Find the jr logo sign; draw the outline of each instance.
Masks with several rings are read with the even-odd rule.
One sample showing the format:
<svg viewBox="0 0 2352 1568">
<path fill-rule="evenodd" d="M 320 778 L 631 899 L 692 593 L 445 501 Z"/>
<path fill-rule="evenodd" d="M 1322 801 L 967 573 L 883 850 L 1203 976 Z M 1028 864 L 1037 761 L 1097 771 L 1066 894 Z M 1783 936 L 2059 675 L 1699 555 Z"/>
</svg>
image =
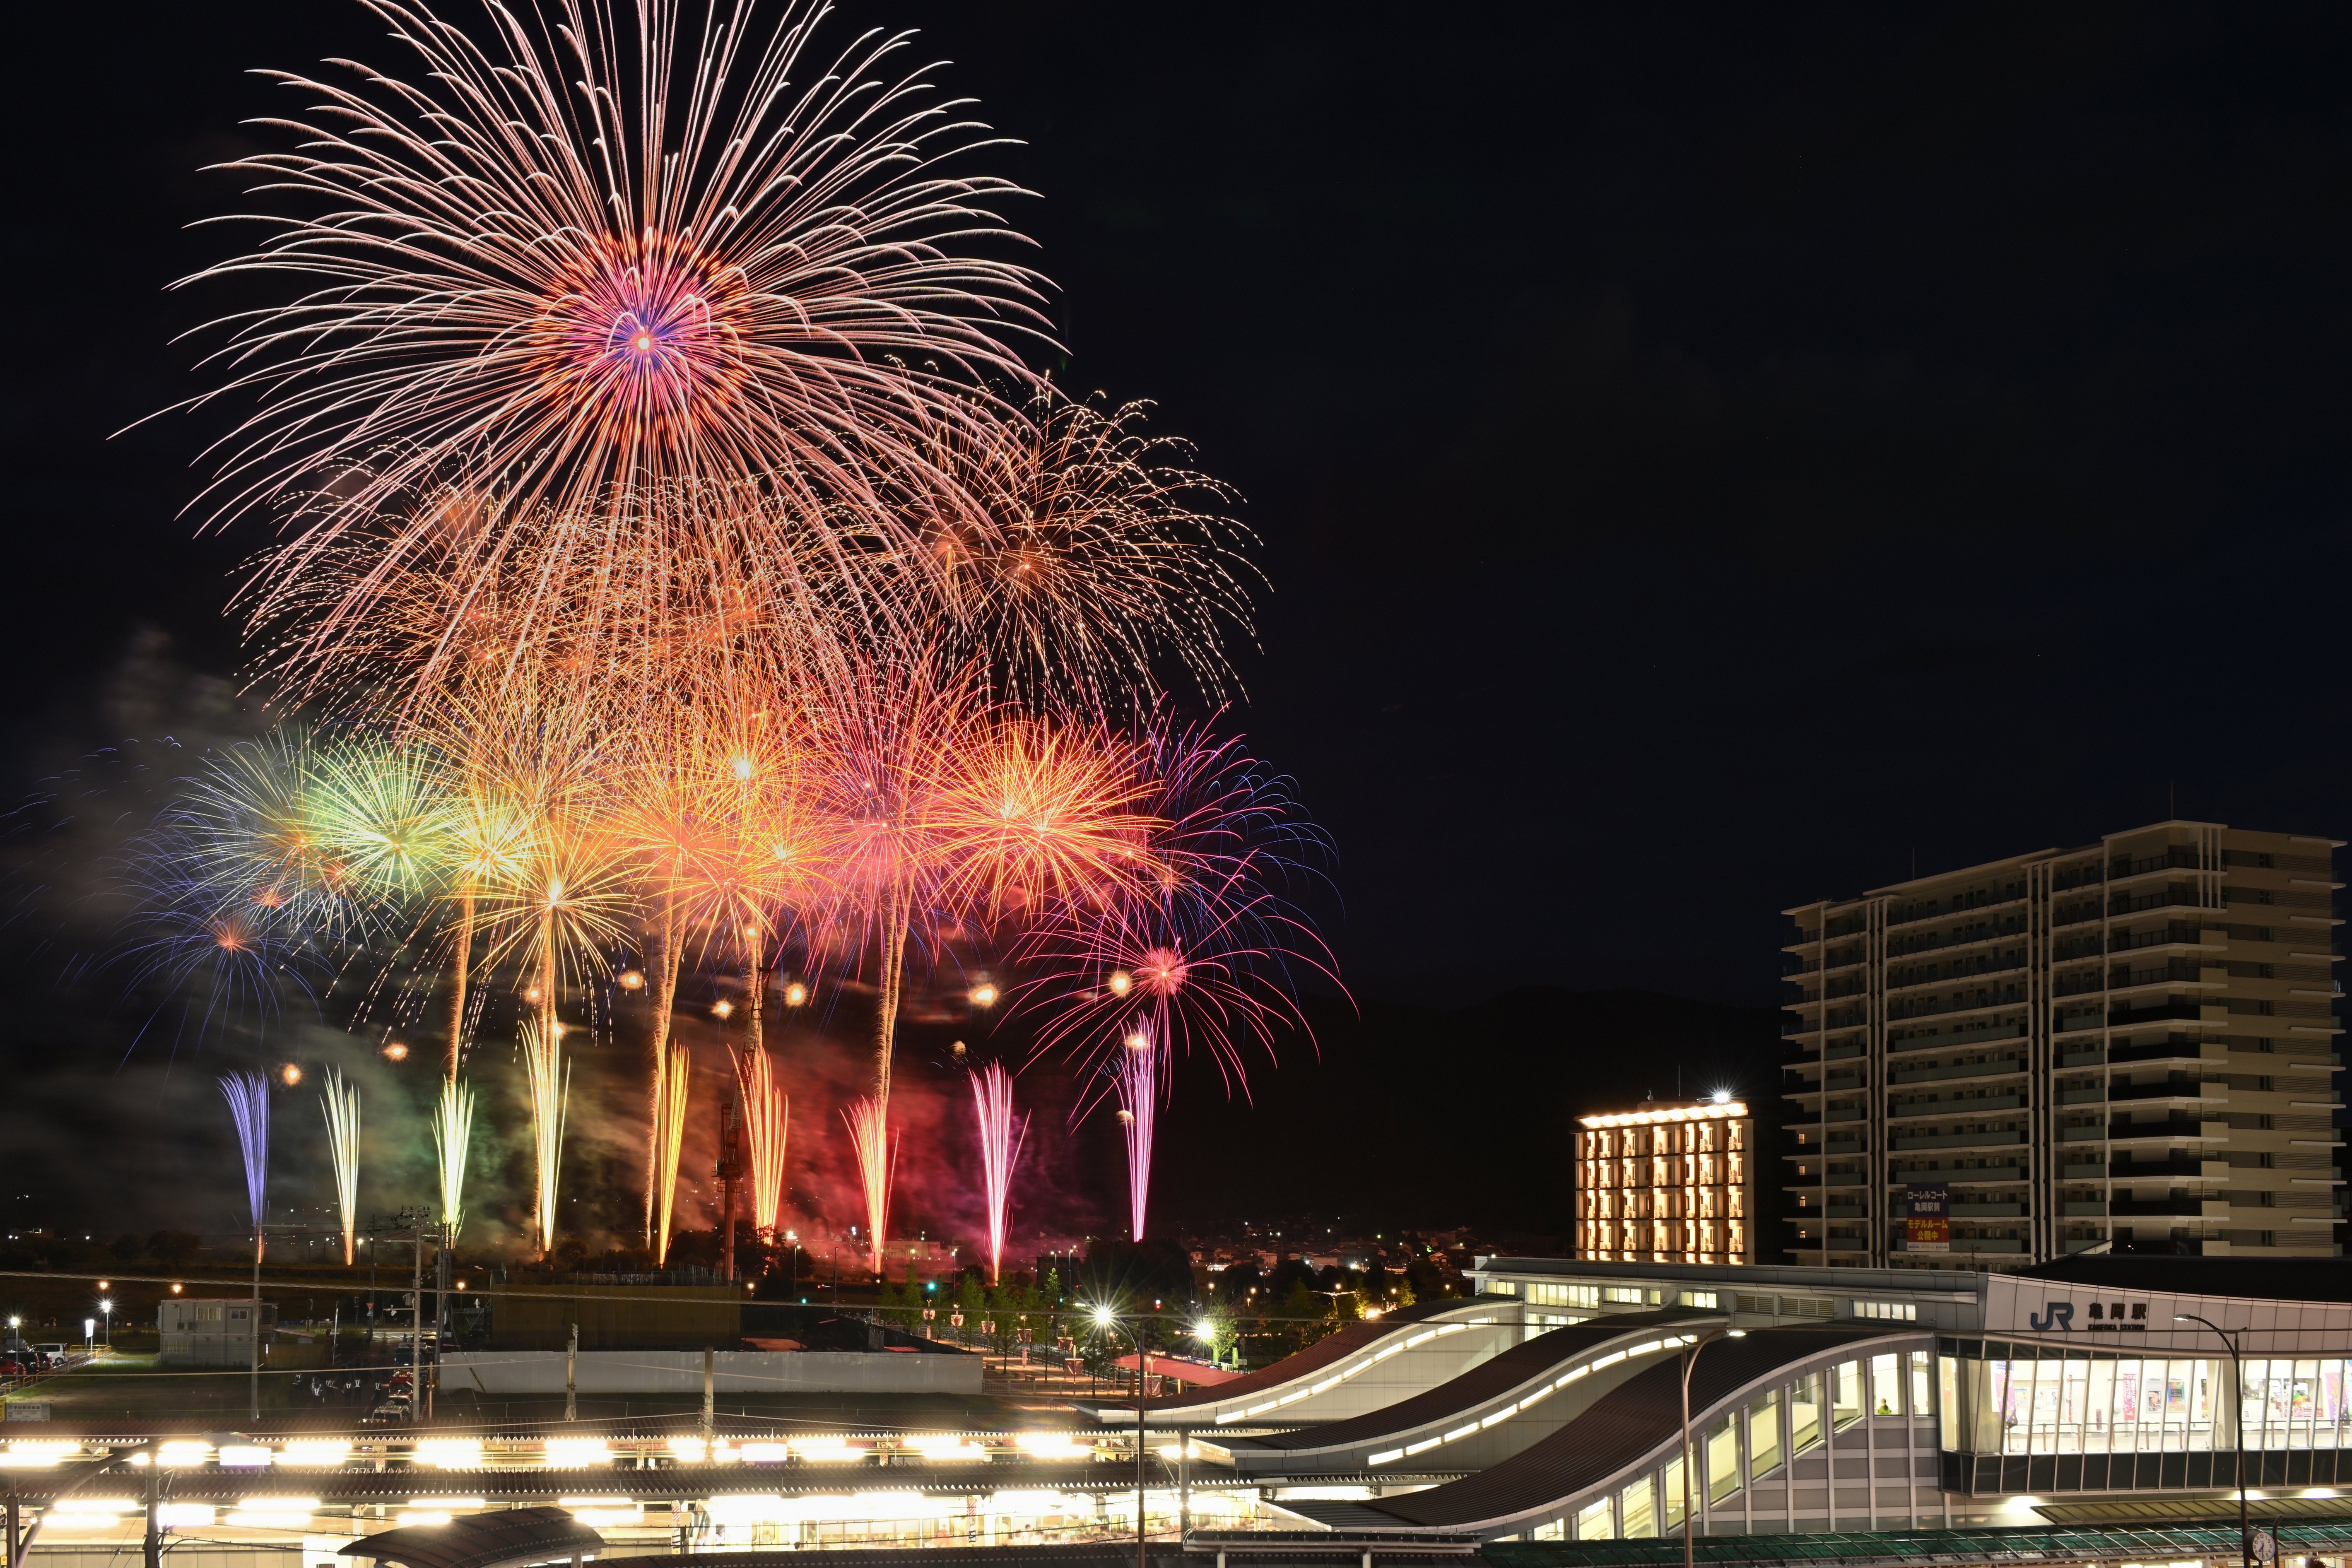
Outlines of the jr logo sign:
<svg viewBox="0 0 2352 1568">
<path fill-rule="evenodd" d="M 2040 1315 L 2029 1315 L 2029 1328 L 2035 1331 L 2069 1331 L 2073 1330 L 2074 1304 L 2066 1301 L 2045 1302 L 2044 1311 Z"/>
</svg>

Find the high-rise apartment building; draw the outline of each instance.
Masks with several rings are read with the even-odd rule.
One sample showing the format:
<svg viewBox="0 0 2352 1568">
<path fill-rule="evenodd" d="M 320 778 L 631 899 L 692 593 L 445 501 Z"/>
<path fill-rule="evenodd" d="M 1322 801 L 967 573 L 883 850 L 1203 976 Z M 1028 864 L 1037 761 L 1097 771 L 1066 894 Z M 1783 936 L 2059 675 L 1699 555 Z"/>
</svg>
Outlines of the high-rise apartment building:
<svg viewBox="0 0 2352 1568">
<path fill-rule="evenodd" d="M 2049 849 L 1796 909 L 1788 977 L 1800 990 L 1784 1029 L 1797 1049 L 1784 1159 L 1794 1260 L 1825 1265 L 2014 1268 L 2090 1248 L 2282 1257 L 2332 1255 L 2342 1203 L 2336 1082 L 2333 851 L 2341 841 L 2169 820 L 2069 850 Z"/>
<path fill-rule="evenodd" d="M 1645 1102 L 1631 1111 L 1585 1115 L 1575 1136 L 1577 1232 L 1575 1257 L 1592 1260 L 1649 1263 L 1747 1264 L 1755 1262 L 1755 1126 L 1747 1104 L 1722 1094 L 1708 1100 Z"/>
</svg>

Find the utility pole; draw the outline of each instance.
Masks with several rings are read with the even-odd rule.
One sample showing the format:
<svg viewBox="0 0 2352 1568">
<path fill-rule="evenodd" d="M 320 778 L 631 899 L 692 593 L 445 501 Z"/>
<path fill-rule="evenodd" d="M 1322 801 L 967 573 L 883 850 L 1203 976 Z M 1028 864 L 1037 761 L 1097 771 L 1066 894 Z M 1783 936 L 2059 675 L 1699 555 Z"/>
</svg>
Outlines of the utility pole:
<svg viewBox="0 0 2352 1568">
<path fill-rule="evenodd" d="M 2255 1562 L 2244 1475 L 2246 1450 L 2242 1369 L 2240 1358 L 2240 1340 L 2245 1330 L 2225 1331 L 2205 1318 L 2191 1314 L 2176 1314 L 2175 1321 L 2200 1323 L 2216 1334 L 2230 1351 L 2233 1370 L 2233 1397 L 2237 1434 L 2235 1464 L 2242 1542 L 2242 1563 L 2244 1568 L 2254 1568 Z"/>
<path fill-rule="evenodd" d="M 1699 1351 L 1717 1337 L 1744 1337 L 1745 1331 L 1726 1327 L 1709 1331 L 1687 1342 L 1682 1353 L 1681 1387 L 1683 1525 L 1685 1568 L 1693 1568 L 1694 1550 L 1693 1469 L 1689 1385 Z"/>
<path fill-rule="evenodd" d="M 412 1425 L 420 1424 L 426 1417 L 425 1379 L 423 1368 L 423 1331 L 425 1306 L 422 1259 L 423 1233 L 412 1220 L 410 1237 L 412 1247 L 412 1288 L 411 1301 L 414 1309 L 412 1351 Z"/>
<path fill-rule="evenodd" d="M 564 1419 L 568 1422 L 577 1421 L 576 1396 L 576 1366 L 579 1345 L 579 1328 L 575 1320 L 570 1326 L 566 1364 L 566 1404 Z"/>
<path fill-rule="evenodd" d="M 720 1278 L 730 1284 L 736 1280 L 736 1221 L 739 1185 L 745 1172 L 742 1146 L 742 1132 L 739 1096 L 730 1094 L 723 1109 L 720 1143 L 714 1173 L 722 1185 L 721 1264 Z"/>
<path fill-rule="evenodd" d="M 715 1440 L 715 1353 L 713 1348 L 706 1347 L 703 1358 L 703 1395 L 700 1426 L 707 1456 Z"/>
<path fill-rule="evenodd" d="M 259 1416 L 258 1397 L 259 1328 L 260 1313 L 259 1278 L 266 1229 L 266 1216 L 262 1222 L 257 1222 L 249 1317 L 250 1385 L 249 1390 L 252 1418 L 257 1421 Z"/>
</svg>

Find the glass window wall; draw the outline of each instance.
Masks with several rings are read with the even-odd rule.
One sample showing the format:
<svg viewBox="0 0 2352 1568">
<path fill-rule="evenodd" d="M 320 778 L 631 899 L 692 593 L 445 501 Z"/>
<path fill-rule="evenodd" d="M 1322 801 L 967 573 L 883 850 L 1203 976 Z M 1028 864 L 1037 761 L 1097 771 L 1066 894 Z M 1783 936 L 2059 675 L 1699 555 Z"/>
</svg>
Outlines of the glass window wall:
<svg viewBox="0 0 2352 1568">
<path fill-rule="evenodd" d="M 1766 1394 L 1748 1405 L 1749 1474 L 1751 1479 L 1763 1477 L 1779 1467 L 1780 1462 L 1780 1395 L 1777 1391 Z"/>
<path fill-rule="evenodd" d="M 1833 1426 L 1842 1430 L 1863 1414 L 1862 1394 L 1862 1370 L 1860 1362 L 1848 1362 L 1838 1365 L 1833 1372 Z"/>
<path fill-rule="evenodd" d="M 1791 1450 L 1796 1456 L 1804 1454 L 1822 1442 L 1821 1375 L 1810 1373 L 1795 1381 L 1790 1392 Z"/>
<path fill-rule="evenodd" d="M 1621 1534 L 1625 1539 L 1653 1538 L 1658 1534 L 1656 1511 L 1654 1498 L 1654 1477 L 1644 1477 L 1624 1489 L 1620 1500 Z"/>
<path fill-rule="evenodd" d="M 1719 1503 L 1738 1489 L 1739 1485 L 1738 1438 L 1737 1425 L 1732 1415 L 1727 1414 L 1707 1429 L 1703 1441 L 1706 1457 L 1706 1475 L 1709 1505 Z"/>
</svg>

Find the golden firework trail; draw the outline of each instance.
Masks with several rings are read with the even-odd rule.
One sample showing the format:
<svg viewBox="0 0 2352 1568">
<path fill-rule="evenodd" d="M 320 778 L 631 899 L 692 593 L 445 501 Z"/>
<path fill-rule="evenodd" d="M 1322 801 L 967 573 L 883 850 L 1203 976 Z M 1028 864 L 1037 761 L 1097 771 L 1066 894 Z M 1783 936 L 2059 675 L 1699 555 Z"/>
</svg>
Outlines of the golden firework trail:
<svg viewBox="0 0 2352 1568">
<path fill-rule="evenodd" d="M 542 1258 L 551 1252 L 556 1225 L 560 1172 L 571 1067 L 562 1058 L 560 1025 L 549 1029 L 534 1020 L 521 1026 L 520 1047 L 527 1071 L 534 1157 L 533 1225 L 536 1246 Z"/>
<path fill-rule="evenodd" d="M 475 1103 L 471 1087 L 453 1080 L 445 1080 L 432 1121 L 441 1218 L 448 1238 L 453 1242 L 462 1229 L 467 1158 Z"/>
<path fill-rule="evenodd" d="M 354 1263 L 361 1127 L 361 1097 L 357 1086 L 347 1084 L 337 1068 L 329 1066 L 323 1076 L 322 1108 L 329 1136 L 329 1152 L 336 1193 L 346 1267 Z"/>
<path fill-rule="evenodd" d="M 754 1046 L 738 1054 L 737 1064 L 744 1103 L 753 1228 L 772 1237 L 780 1227 L 788 1143 L 790 1101 L 776 1080 L 768 1051 Z"/>
<path fill-rule="evenodd" d="M 888 1131 L 886 1106 L 872 1097 L 861 1097 L 842 1113 L 847 1124 L 858 1161 L 866 1215 L 870 1229 L 867 1243 L 869 1266 L 880 1272 L 887 1231 L 889 1206 L 898 1142 Z"/>
<path fill-rule="evenodd" d="M 690 1058 L 687 1049 L 672 1047 L 658 1078 L 652 1111 L 656 1176 L 653 1252 L 656 1268 L 665 1266 L 671 1237 L 677 1183 L 687 1117 Z"/>
</svg>

